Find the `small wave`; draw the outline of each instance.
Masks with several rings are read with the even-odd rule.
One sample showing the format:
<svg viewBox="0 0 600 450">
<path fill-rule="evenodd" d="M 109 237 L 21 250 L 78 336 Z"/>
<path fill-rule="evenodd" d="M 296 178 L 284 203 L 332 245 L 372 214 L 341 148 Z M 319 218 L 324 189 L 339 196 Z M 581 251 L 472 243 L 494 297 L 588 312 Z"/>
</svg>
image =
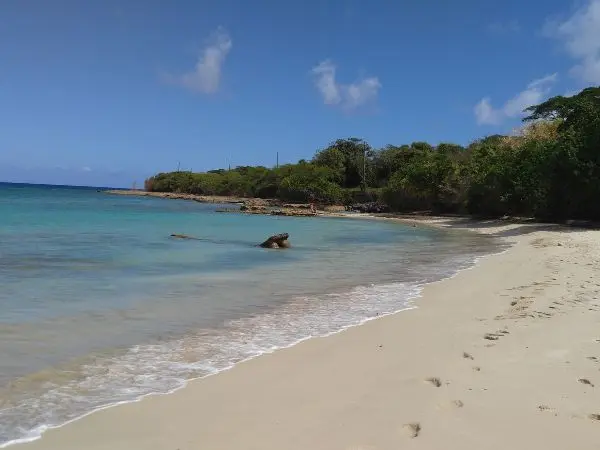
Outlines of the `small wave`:
<svg viewBox="0 0 600 450">
<path fill-rule="evenodd" d="M 412 301 L 420 292 L 420 286 L 398 283 L 358 287 L 347 293 L 335 293 L 314 297 L 301 297 L 271 312 L 228 322 L 223 329 L 205 330 L 176 340 L 149 345 L 137 345 L 120 355 L 94 357 L 77 368 L 70 367 L 54 373 L 38 374 L 18 383 L 18 392 L 7 392 L 8 399 L 0 408 L 0 448 L 16 443 L 30 441 L 40 437 L 45 430 L 63 425 L 93 411 L 114 405 L 138 400 L 148 395 L 172 392 L 184 386 L 188 380 L 200 378 L 229 369 L 238 363 L 278 349 L 288 347 L 311 337 L 325 336 L 383 315 L 412 307 Z M 72 372 L 72 379 L 65 382 L 65 371 Z"/>
<path fill-rule="evenodd" d="M 269 312 L 230 321 L 221 328 L 199 330 L 179 339 L 147 345 L 137 345 L 119 354 L 98 355 L 85 361 L 79 361 L 72 367 L 44 377 L 33 377 L 36 381 L 30 387 L 21 383 L 17 392 L 8 392 L 9 400 L 0 405 L 0 448 L 39 439 L 46 430 L 59 427 L 99 410 L 120 404 L 138 401 L 147 396 L 167 394 L 184 387 L 188 381 L 212 375 L 233 368 L 236 364 L 279 349 L 289 347 L 310 338 L 327 336 L 380 317 L 415 308 L 414 301 L 420 294 L 424 284 L 453 276 L 462 270 L 473 266 L 481 257 L 473 256 L 454 261 L 454 265 L 439 272 L 437 280 L 425 279 L 420 282 L 377 284 L 357 287 L 349 291 L 297 298 Z M 73 371 L 69 381 L 64 380 L 64 370 Z"/>
</svg>

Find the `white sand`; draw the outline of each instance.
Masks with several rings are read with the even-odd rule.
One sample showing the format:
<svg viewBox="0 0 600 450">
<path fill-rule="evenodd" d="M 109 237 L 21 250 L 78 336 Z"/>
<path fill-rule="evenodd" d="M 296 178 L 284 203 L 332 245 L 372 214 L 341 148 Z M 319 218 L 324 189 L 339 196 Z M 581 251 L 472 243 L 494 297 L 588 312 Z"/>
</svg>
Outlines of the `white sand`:
<svg viewBox="0 0 600 450">
<path fill-rule="evenodd" d="M 193 383 L 172 395 L 150 397 L 142 401 L 101 411 L 44 435 L 42 439 L 16 448 L 55 450 L 154 450 L 222 449 L 291 450 L 425 449 L 496 450 L 540 449 L 575 450 L 600 449 L 600 399 L 600 232 L 550 228 L 540 231 L 528 226 L 497 226 L 491 222 L 468 225 L 481 232 L 504 232 L 517 244 L 508 252 L 490 257 L 454 278 L 428 286 L 416 309 L 376 320 L 330 337 L 306 341 L 294 347 L 238 365 L 232 370 Z"/>
</svg>

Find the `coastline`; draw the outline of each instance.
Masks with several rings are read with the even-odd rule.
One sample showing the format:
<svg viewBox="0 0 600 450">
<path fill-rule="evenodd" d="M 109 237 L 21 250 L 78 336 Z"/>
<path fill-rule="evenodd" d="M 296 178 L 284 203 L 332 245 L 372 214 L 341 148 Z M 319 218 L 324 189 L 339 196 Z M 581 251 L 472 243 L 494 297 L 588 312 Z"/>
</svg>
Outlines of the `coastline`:
<svg viewBox="0 0 600 450">
<path fill-rule="evenodd" d="M 100 192 L 110 195 L 130 196 L 162 198 L 167 199 L 174 199 L 195 201 L 203 203 L 226 204 L 240 204 L 250 199 L 230 196 L 208 196 L 182 193 L 160 192 L 152 192 L 141 190 L 111 189 L 110 190 L 101 190 Z"/>
<path fill-rule="evenodd" d="M 599 232 L 446 218 L 386 218 L 351 215 L 362 218 L 407 221 L 414 224 L 501 234 L 515 244 L 509 251 L 484 258 L 476 266 L 449 279 L 426 286 L 416 309 L 387 316 L 324 338 L 309 339 L 291 347 L 240 364 L 220 375 L 197 380 L 171 395 L 147 397 L 141 401 L 103 410 L 44 434 L 41 440 L 18 446 L 36 449 L 83 448 L 98 449 L 201 448 L 341 448 L 442 448 L 554 448 L 593 448 L 600 431 L 595 416 L 599 398 L 592 387 L 579 379 L 597 383 L 600 364 L 600 341 L 594 326 L 598 326 L 597 286 L 590 278 L 600 262 Z M 572 283 L 566 287 L 557 287 L 558 280 Z M 568 299 L 575 294 L 579 301 L 573 303 Z"/>
</svg>

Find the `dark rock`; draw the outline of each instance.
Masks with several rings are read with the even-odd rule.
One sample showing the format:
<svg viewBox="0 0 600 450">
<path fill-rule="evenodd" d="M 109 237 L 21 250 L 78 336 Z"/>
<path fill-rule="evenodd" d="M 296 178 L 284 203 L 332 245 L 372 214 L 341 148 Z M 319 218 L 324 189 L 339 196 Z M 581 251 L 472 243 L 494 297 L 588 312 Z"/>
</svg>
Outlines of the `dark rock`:
<svg viewBox="0 0 600 450">
<path fill-rule="evenodd" d="M 262 205 L 257 205 L 245 203 L 240 206 L 240 211 L 256 213 L 266 213 L 267 211 L 267 207 Z"/>
<path fill-rule="evenodd" d="M 348 211 L 373 214 L 371 213 L 385 213 L 390 211 L 389 207 L 384 204 L 376 202 L 370 202 L 366 203 L 360 203 L 349 205 L 347 208 Z"/>
<path fill-rule="evenodd" d="M 309 210 L 305 209 L 295 208 L 285 208 L 283 209 L 275 209 L 268 212 L 272 215 L 281 216 L 287 216 L 306 217 L 315 216 L 317 215 L 316 211 Z"/>
<path fill-rule="evenodd" d="M 267 240 L 260 244 L 260 247 L 273 249 L 288 248 L 290 247 L 289 240 L 288 242 L 289 234 L 287 233 L 284 233 L 270 236 Z"/>
</svg>

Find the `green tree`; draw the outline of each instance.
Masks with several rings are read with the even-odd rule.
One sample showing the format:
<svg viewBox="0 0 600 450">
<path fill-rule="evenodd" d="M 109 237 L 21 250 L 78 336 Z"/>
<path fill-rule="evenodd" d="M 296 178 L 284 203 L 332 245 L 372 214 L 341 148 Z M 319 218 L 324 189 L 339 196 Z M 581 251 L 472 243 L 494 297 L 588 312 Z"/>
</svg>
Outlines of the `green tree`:
<svg viewBox="0 0 600 450">
<path fill-rule="evenodd" d="M 545 120 L 559 121 L 557 145 L 552 155 L 552 170 L 554 181 L 551 185 L 549 203 L 555 217 L 560 218 L 585 218 L 600 219 L 600 162 L 600 87 L 590 87 L 571 97 L 558 96 L 526 109 L 531 114 L 525 118 L 526 122 Z"/>
<path fill-rule="evenodd" d="M 200 173 L 182 171 L 157 174 L 145 181 L 145 189 L 153 191 L 268 197 L 277 197 L 292 201 L 347 202 L 351 197 L 361 201 L 383 198 L 393 209 L 404 211 L 427 210 L 438 212 L 466 212 L 484 216 L 524 215 L 557 220 L 571 218 L 600 219 L 600 87 L 591 87 L 571 97 L 558 96 L 529 108 L 524 127 L 510 136 L 494 135 L 477 140 L 466 148 L 445 142 L 436 146 L 420 141 L 407 145 L 389 145 L 376 151 L 364 140 L 355 138 L 339 139 L 317 153 L 310 163 L 302 160 L 295 164 L 285 164 L 276 168 L 245 166 L 228 171 L 221 169 Z"/>
<path fill-rule="evenodd" d="M 315 165 L 328 167 L 332 170 L 336 177 L 336 181 L 340 183 L 346 188 L 355 188 L 361 186 L 365 188 L 368 180 L 366 175 L 371 169 L 372 159 L 374 154 L 373 150 L 368 143 L 361 139 L 355 138 L 339 139 L 327 147 L 316 154 L 312 161 Z"/>
<path fill-rule="evenodd" d="M 328 167 L 321 167 L 311 164 L 299 164 L 289 168 L 288 174 L 282 179 L 279 187 L 278 196 L 284 200 L 305 202 L 314 201 L 325 203 L 338 203 L 343 201 L 344 195 L 341 187 L 336 183 L 332 181 L 335 175 Z"/>
</svg>

